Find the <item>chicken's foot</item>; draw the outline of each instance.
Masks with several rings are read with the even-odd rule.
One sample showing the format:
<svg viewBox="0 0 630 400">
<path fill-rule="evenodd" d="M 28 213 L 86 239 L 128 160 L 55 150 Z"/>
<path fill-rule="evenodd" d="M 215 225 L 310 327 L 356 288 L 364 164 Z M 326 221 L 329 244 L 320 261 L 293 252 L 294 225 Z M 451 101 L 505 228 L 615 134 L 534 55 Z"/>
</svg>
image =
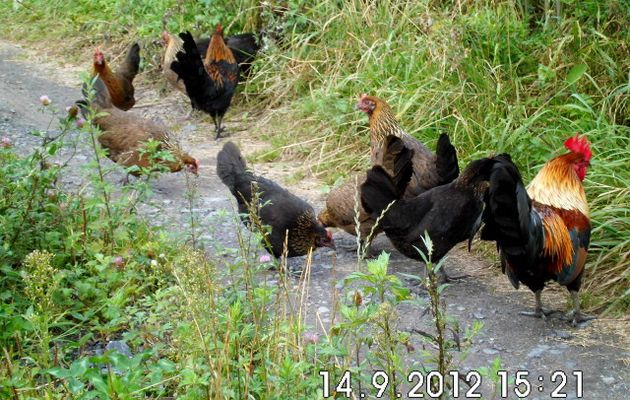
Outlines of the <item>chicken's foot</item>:
<svg viewBox="0 0 630 400">
<path fill-rule="evenodd" d="M 544 320 L 549 316 L 561 312 L 558 310 L 547 310 L 543 308 L 542 303 L 541 296 L 543 291 L 541 290 L 535 292 L 535 297 L 536 303 L 534 311 L 522 311 L 518 314 L 530 317 L 540 318 Z"/>
<path fill-rule="evenodd" d="M 224 127 L 221 126 L 223 116 L 218 116 L 214 117 L 213 115 L 213 120 L 215 125 L 215 129 L 216 135 L 215 140 L 219 140 L 221 138 L 227 137 L 230 135 L 226 131 Z M 221 134 L 223 133 L 225 132 L 227 133 L 226 134 L 222 136 Z"/>
<path fill-rule="evenodd" d="M 572 291 L 570 292 L 573 304 L 573 310 L 566 315 L 566 319 L 571 321 L 571 326 L 576 327 L 580 323 L 592 320 L 598 318 L 594 316 L 582 313 L 580 310 L 580 303 L 578 293 L 577 291 Z"/>
</svg>

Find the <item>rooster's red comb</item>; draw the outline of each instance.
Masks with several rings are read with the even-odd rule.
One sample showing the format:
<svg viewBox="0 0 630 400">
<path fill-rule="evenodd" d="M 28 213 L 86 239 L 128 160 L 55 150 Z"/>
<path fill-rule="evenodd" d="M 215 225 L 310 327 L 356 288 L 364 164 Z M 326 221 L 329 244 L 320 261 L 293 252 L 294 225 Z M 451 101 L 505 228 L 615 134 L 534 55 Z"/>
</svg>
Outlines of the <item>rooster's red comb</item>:
<svg viewBox="0 0 630 400">
<path fill-rule="evenodd" d="M 591 157 L 592 157 L 591 144 L 585 136 L 580 137 L 578 133 L 574 136 L 569 138 L 564 142 L 564 146 L 570 151 L 574 153 L 578 153 L 582 155 L 585 161 L 590 161 Z"/>
<path fill-rule="evenodd" d="M 363 93 L 360 95 L 360 99 L 358 100 L 362 101 L 368 97 L 368 94 L 367 93 Z"/>
<path fill-rule="evenodd" d="M 216 28 L 216 32 L 220 34 L 223 34 L 223 31 L 221 23 L 217 23 Z"/>
</svg>

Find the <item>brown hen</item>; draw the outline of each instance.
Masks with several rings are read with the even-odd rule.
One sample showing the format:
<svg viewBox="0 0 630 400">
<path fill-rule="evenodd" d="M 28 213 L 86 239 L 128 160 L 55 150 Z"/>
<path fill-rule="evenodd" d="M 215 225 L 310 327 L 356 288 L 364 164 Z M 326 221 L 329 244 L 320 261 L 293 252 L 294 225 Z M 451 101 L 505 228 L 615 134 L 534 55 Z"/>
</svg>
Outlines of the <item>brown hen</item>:
<svg viewBox="0 0 630 400">
<path fill-rule="evenodd" d="M 116 107 L 122 110 L 129 110 L 134 106 L 135 102 L 133 81 L 139 70 L 140 57 L 139 54 L 140 48 L 138 43 L 134 43 L 131 47 L 125 59 L 119 66 L 115 73 L 110 68 L 104 57 L 103 53 L 98 49 L 94 53 L 93 71 L 94 75 L 98 75 L 105 85 L 110 95 L 111 103 Z"/>
<path fill-rule="evenodd" d="M 102 132 L 98 137 L 99 144 L 106 149 L 108 157 L 113 161 L 125 167 L 136 167 L 140 168 L 129 172 L 137 177 L 143 169 L 152 168 L 156 163 L 164 166 L 172 172 L 181 171 L 186 165 L 192 173 L 198 174 L 199 161 L 184 152 L 180 148 L 172 139 L 171 135 L 166 126 L 162 124 L 142 117 L 129 112 L 122 111 L 112 106 L 111 98 L 102 81 L 96 79 L 94 83 L 95 99 L 92 103 L 92 107 L 98 112 L 98 116 L 92 121 Z M 145 152 L 147 141 L 154 140 L 160 143 L 157 150 L 168 150 L 172 155 L 172 159 L 153 158 L 150 154 Z M 79 102 L 84 114 L 86 111 L 85 102 Z"/>
</svg>

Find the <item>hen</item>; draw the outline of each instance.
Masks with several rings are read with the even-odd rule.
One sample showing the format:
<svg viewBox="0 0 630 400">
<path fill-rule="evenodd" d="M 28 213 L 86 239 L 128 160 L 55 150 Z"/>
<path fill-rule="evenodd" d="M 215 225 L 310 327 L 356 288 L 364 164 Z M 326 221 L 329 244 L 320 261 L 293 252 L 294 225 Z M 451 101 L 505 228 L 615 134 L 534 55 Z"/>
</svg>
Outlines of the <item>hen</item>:
<svg viewBox="0 0 630 400">
<path fill-rule="evenodd" d="M 396 120 L 390 107 L 382 100 L 372 96 L 362 95 L 356 107 L 369 115 L 371 131 L 371 157 L 373 165 L 383 165 L 387 171 L 389 167 L 382 164 L 387 155 L 387 150 L 383 142 L 389 135 L 401 138 L 407 148 L 414 150 L 412 161 L 414 171 L 411 183 L 406 188 L 405 197 L 413 197 L 433 187 L 450 182 L 459 174 L 456 151 L 450 142 L 448 135 L 441 134 L 438 141 L 435 155 L 419 141 L 403 131 Z M 356 236 L 355 208 L 354 201 L 356 190 L 365 180 L 365 174 L 361 174 L 359 181 L 355 183 L 356 178 L 348 181 L 332 190 L 327 197 L 325 210 L 320 213 L 319 218 L 327 227 L 336 227 Z M 367 238 L 375 221 L 359 204 L 360 237 L 362 242 Z M 373 234 L 377 234 L 382 231 L 378 227 Z"/>
<path fill-rule="evenodd" d="M 311 205 L 288 191 L 269 179 L 255 175 L 246 169 L 246 163 L 235 143 L 227 142 L 217 156 L 217 174 L 237 200 L 239 212 L 243 214 L 249 214 L 249 206 L 254 198 L 253 193 L 258 193 L 258 199 L 259 215 L 262 223 L 271 227 L 271 232 L 267 234 L 267 241 L 262 240 L 268 251 L 276 257 L 280 257 L 283 253 L 285 240 L 285 235 L 288 235 L 287 244 L 287 257 L 306 255 L 312 248 L 321 247 L 328 247 L 335 248 L 331 233 L 325 229 L 323 225 L 316 220 L 314 211 Z"/>
<path fill-rule="evenodd" d="M 457 177 L 459 173 L 456 150 L 451 144 L 447 134 L 441 134 L 434 154 L 421 142 L 403 130 L 396 119 L 392 110 L 386 102 L 376 97 L 362 94 L 356 107 L 368 115 L 370 127 L 371 157 L 373 165 L 381 165 L 386 154 L 385 140 L 389 136 L 399 137 L 406 147 L 414 151 L 412 160 L 413 166 L 413 176 L 406 190 L 406 196 L 413 196 L 435 187 L 449 183 Z"/>
<path fill-rule="evenodd" d="M 180 37 L 183 41 L 183 51 L 177 51 L 176 56 L 177 60 L 172 62 L 171 68 L 184 82 L 187 94 L 190 99 L 192 108 L 203 111 L 211 115 L 215 124 L 216 139 L 220 138 L 224 129 L 221 125 L 223 117 L 229 107 L 238 82 L 238 66 L 231 51 L 224 43 L 221 25 L 219 24 L 216 31 L 213 35 L 205 58 L 203 62 L 192 35 L 188 32 L 180 33 Z"/>
<path fill-rule="evenodd" d="M 360 193 L 360 185 L 365 181 L 366 173 L 361 173 L 350 178 L 340 185 L 332 189 L 329 193 L 326 199 L 325 209 L 318 214 L 318 218 L 325 227 L 335 227 L 343 230 L 349 234 L 357 236 L 357 225 L 355 205 L 357 197 L 357 193 Z M 375 222 L 368 213 L 365 212 L 359 200 L 358 207 L 359 237 L 363 247 L 371 232 Z M 376 227 L 373 233 L 374 237 L 382 231 Z"/>
<path fill-rule="evenodd" d="M 588 205 L 582 183 L 593 155 L 588 140 L 577 135 L 566 140 L 564 145 L 570 151 L 547 162 L 526 189 L 516 166 L 507 158 L 495 166 L 491 176 L 491 186 L 488 192 L 483 219 L 485 224 L 481 235 L 481 239 L 496 241 L 501 257 L 503 270 L 517 290 L 522 282 L 534 292 L 536 303 L 534 313 L 521 313 L 542 318 L 547 314 L 542 305 L 541 294 L 546 282 L 554 279 L 570 291 L 573 303 L 572 324 L 594 318 L 581 313 L 578 294 L 585 265 L 591 230 Z"/>
<path fill-rule="evenodd" d="M 472 237 L 480 227 L 484 196 L 492 168 L 496 161 L 492 158 L 484 158 L 471 162 L 457 178 L 450 183 L 430 189 L 417 196 L 409 198 L 403 197 L 413 174 L 413 150 L 406 148 L 403 141 L 395 136 L 388 136 L 384 142 L 386 153 L 385 158 L 395 157 L 393 170 L 390 175 L 382 166 L 375 166 L 368 172 L 366 181 L 361 187 L 361 199 L 364 209 L 376 220 L 388 207 L 379 224 L 397 250 L 407 257 L 417 260 L 423 260 L 417 249 L 427 255 L 427 250 L 422 240 L 426 231 L 434 244 L 430 261 L 437 262 L 457 244 Z M 449 279 L 444 273 L 442 278 Z"/>
<path fill-rule="evenodd" d="M 98 75 L 105 85 L 110 95 L 112 104 L 116 107 L 125 111 L 130 109 L 134 106 L 135 102 L 133 81 L 139 70 L 140 57 L 139 54 L 140 48 L 138 43 L 134 43 L 131 47 L 124 61 L 120 64 L 115 73 L 110 68 L 104 57 L 103 53 L 98 49 L 94 53 L 93 69 L 94 75 Z"/>
<path fill-rule="evenodd" d="M 102 132 L 98 137 L 99 144 L 106 149 L 108 157 L 113 161 L 125 167 L 135 166 L 140 169 L 130 171 L 130 173 L 137 176 L 141 173 L 141 169 L 151 168 L 155 163 L 165 166 L 172 172 L 180 171 L 186 166 L 193 174 L 198 174 L 199 161 L 184 152 L 172 141 L 170 133 L 164 125 L 118 109 L 113 107 L 110 96 L 102 81 L 96 79 L 94 82 L 95 98 L 91 105 L 98 113 L 93 122 Z M 148 140 L 153 140 L 160 142 L 157 151 L 168 150 L 173 157 L 169 159 L 154 158 L 145 151 Z M 83 100 L 79 105 L 84 113 L 88 111 L 86 107 L 87 103 Z"/>
<path fill-rule="evenodd" d="M 252 62 L 253 62 L 260 47 L 259 43 L 253 33 L 243 33 L 226 37 L 225 42 L 232 52 L 240 71 L 240 78 L 248 77 Z M 176 58 L 177 52 L 183 50 L 183 42 L 179 37 L 164 30 L 162 37 L 166 48 L 164 55 L 162 66 L 163 74 L 169 83 L 182 93 L 186 93 L 185 86 L 183 80 L 178 80 L 178 76 L 171 68 L 171 64 Z M 200 54 L 206 54 L 210 42 L 210 38 L 196 40 L 196 45 Z"/>
</svg>

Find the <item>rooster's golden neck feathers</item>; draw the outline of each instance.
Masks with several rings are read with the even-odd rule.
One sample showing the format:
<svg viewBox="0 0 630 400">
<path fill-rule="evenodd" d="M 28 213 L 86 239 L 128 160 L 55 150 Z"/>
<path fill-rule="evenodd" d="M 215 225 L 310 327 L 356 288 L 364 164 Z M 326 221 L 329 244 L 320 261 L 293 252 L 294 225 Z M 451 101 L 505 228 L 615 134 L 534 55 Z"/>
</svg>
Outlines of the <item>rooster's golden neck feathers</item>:
<svg viewBox="0 0 630 400">
<path fill-rule="evenodd" d="M 577 174 L 573 166 L 572 158 L 574 157 L 573 153 L 569 153 L 557 157 L 547 162 L 527 187 L 527 191 L 529 195 L 534 201 L 560 209 L 571 210 L 576 210 L 589 217 L 589 209 L 584 189 L 582 183 Z"/>
<path fill-rule="evenodd" d="M 222 29 L 221 29 L 220 24 L 217 29 L 211 38 L 205 59 L 205 64 L 207 65 L 213 62 L 224 60 L 231 64 L 236 63 L 234 56 L 232 52 L 226 44 L 223 37 Z"/>
</svg>

